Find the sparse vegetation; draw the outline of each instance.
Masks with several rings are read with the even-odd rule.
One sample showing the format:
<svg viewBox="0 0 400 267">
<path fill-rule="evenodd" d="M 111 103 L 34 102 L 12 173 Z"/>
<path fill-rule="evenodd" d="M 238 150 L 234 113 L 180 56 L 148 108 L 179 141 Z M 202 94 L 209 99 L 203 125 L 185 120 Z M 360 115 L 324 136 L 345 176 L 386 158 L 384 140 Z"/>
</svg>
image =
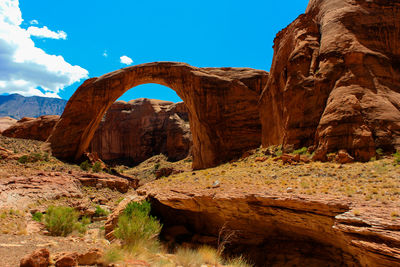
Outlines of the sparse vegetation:
<svg viewBox="0 0 400 267">
<path fill-rule="evenodd" d="M 41 222 L 43 218 L 43 214 L 40 212 L 36 212 L 32 215 L 32 219 L 38 222 Z"/>
<path fill-rule="evenodd" d="M 93 172 L 97 173 L 101 171 L 102 168 L 101 163 L 102 162 L 97 161 L 92 167 Z"/>
<path fill-rule="evenodd" d="M 76 230 L 80 232 L 84 232 L 85 226 L 81 223 L 78 222 L 78 213 L 74 209 L 70 207 L 60 206 L 52 206 L 48 208 L 45 217 L 45 225 L 50 234 L 56 236 L 66 236 Z"/>
<path fill-rule="evenodd" d="M 99 217 L 104 216 L 106 216 L 110 213 L 109 212 L 98 205 L 96 206 L 95 215 Z"/>
<path fill-rule="evenodd" d="M 393 154 L 394 159 L 394 163 L 398 165 L 400 164 L 400 153 L 398 150 L 397 152 Z"/>
<path fill-rule="evenodd" d="M 124 247 L 133 247 L 138 244 L 143 244 L 152 245 L 158 241 L 157 239 L 162 227 L 158 220 L 150 215 L 150 211 L 151 207 L 149 202 L 145 201 L 140 203 L 134 202 L 129 203 L 123 213 L 118 220 L 118 226 L 115 230 L 115 236 L 122 241 Z"/>
<path fill-rule="evenodd" d="M 303 147 L 299 149 L 293 151 L 293 155 L 294 154 L 306 155 L 308 150 L 308 149 L 307 147 Z"/>
<path fill-rule="evenodd" d="M 85 161 L 80 164 L 80 166 L 81 170 L 85 171 L 89 171 L 91 169 L 91 165 L 87 160 Z"/>
</svg>

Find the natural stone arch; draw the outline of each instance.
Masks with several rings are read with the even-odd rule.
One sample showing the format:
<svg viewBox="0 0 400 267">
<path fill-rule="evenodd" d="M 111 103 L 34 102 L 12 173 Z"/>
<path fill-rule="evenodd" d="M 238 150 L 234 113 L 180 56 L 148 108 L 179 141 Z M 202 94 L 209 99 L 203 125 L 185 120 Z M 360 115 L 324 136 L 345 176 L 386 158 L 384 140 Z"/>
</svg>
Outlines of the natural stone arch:
<svg viewBox="0 0 400 267">
<path fill-rule="evenodd" d="M 260 146 L 261 140 L 261 127 L 257 104 L 259 96 L 268 79 L 268 72 L 246 68 L 197 68 L 184 63 L 166 62 L 155 62 L 129 67 L 106 74 L 98 78 L 93 78 L 86 81 L 81 85 L 67 103 L 65 110 L 48 140 L 53 154 L 59 158 L 70 160 L 79 160 L 87 148 L 104 114 L 114 102 L 128 90 L 141 84 L 154 83 L 166 86 L 174 90 L 188 107 L 190 124 L 193 137 L 193 169 L 211 167 L 239 156 L 246 150 Z"/>
</svg>

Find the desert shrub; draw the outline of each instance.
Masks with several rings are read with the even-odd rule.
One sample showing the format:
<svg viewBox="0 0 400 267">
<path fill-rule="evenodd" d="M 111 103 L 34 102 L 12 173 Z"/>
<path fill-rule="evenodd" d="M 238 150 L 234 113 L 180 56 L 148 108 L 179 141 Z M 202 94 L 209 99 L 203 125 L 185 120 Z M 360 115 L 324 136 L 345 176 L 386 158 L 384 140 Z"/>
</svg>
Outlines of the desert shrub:
<svg viewBox="0 0 400 267">
<path fill-rule="evenodd" d="M 47 211 L 45 218 L 45 225 L 50 234 L 56 236 L 66 236 L 71 233 L 74 229 L 79 228 L 78 214 L 73 208 L 60 206 L 58 207 L 50 206 Z"/>
<path fill-rule="evenodd" d="M 38 221 L 36 222 L 41 222 L 43 218 L 43 214 L 40 212 L 35 212 L 32 216 L 33 220 Z"/>
<path fill-rule="evenodd" d="M 226 265 L 232 267 L 249 267 L 254 266 L 248 262 L 243 256 L 239 256 L 239 257 L 232 258 L 228 260 Z"/>
<path fill-rule="evenodd" d="M 80 164 L 80 166 L 81 170 L 85 171 L 89 171 L 90 167 L 91 169 L 91 165 L 87 160 L 83 162 Z"/>
<path fill-rule="evenodd" d="M 49 154 L 47 153 L 30 153 L 29 155 L 25 155 L 21 156 L 18 160 L 18 162 L 23 164 L 28 163 L 32 163 L 40 161 L 49 161 Z"/>
<path fill-rule="evenodd" d="M 178 248 L 175 254 L 175 260 L 178 265 L 182 266 L 193 267 L 200 266 L 204 263 L 203 260 L 202 255 L 195 250 L 188 248 L 183 247 L 179 248 Z"/>
<path fill-rule="evenodd" d="M 123 253 L 120 248 L 116 247 L 111 247 L 105 251 L 103 258 L 104 263 L 107 265 L 117 262 L 123 259 L 124 257 Z"/>
<path fill-rule="evenodd" d="M 29 159 L 28 155 L 24 155 L 22 156 L 18 159 L 18 161 L 19 163 L 24 164 L 28 162 L 29 160 Z"/>
<path fill-rule="evenodd" d="M 377 150 L 376 148 L 376 153 L 378 156 L 382 156 L 384 153 L 382 148 L 378 148 Z"/>
<path fill-rule="evenodd" d="M 110 213 L 108 211 L 102 208 L 98 205 L 96 206 L 95 215 L 100 217 L 101 216 L 106 216 Z"/>
<path fill-rule="evenodd" d="M 299 149 L 293 151 L 293 154 L 298 154 L 303 155 L 307 154 L 308 149 L 307 147 L 303 147 Z"/>
<path fill-rule="evenodd" d="M 96 161 L 92 168 L 93 172 L 97 173 L 101 171 L 102 167 L 101 169 L 101 162 L 97 161 L 97 163 Z"/>
<path fill-rule="evenodd" d="M 91 219 L 89 217 L 83 216 L 80 222 L 76 222 L 75 225 L 74 229 L 78 231 L 79 233 L 84 234 L 87 230 L 87 226 L 91 223 Z"/>
<path fill-rule="evenodd" d="M 151 207 L 149 201 L 145 201 L 140 203 L 134 202 L 129 203 L 123 213 L 118 220 L 118 225 L 115 231 L 115 236 L 122 241 L 123 245 L 128 247 L 132 247 L 139 243 L 148 243 L 157 242 L 157 238 L 161 230 L 162 226 L 158 220 L 150 215 L 150 211 Z"/>
<path fill-rule="evenodd" d="M 394 158 L 394 163 L 396 164 L 400 164 L 400 153 L 398 150 L 397 152 L 393 154 Z"/>
<path fill-rule="evenodd" d="M 222 262 L 222 260 L 219 255 L 217 249 L 207 246 L 201 246 L 197 251 L 200 256 L 201 256 L 203 265 L 204 264 L 208 264 L 213 266 L 217 266 L 221 264 Z"/>
</svg>

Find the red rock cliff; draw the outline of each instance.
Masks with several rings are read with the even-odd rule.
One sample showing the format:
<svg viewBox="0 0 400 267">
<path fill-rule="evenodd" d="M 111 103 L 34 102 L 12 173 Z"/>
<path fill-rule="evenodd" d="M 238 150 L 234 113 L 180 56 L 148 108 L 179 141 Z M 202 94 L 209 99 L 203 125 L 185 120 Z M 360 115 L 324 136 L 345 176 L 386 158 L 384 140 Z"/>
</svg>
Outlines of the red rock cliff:
<svg viewBox="0 0 400 267">
<path fill-rule="evenodd" d="M 286 147 L 294 146 L 298 147 L 315 145 L 316 150 L 315 159 L 325 159 L 327 153 L 345 149 L 358 160 L 365 161 L 375 154 L 376 148 L 392 151 L 400 147 L 400 1 L 368 0 L 311 0 L 306 12 L 278 34 L 274 42 L 274 57 L 268 82 L 262 94 L 259 106 L 262 124 L 262 145 L 282 144 Z"/>
<path fill-rule="evenodd" d="M 89 150 L 97 153 L 102 160 L 115 160 L 126 159 L 136 163 L 144 161 L 150 157 L 161 153 L 167 156 L 171 160 L 179 160 L 188 156 L 192 141 L 191 136 L 188 117 L 188 111 L 183 103 L 174 103 L 166 101 L 145 99 L 138 99 L 127 102 L 119 101 L 114 103 L 103 118 L 92 140 Z"/>
</svg>

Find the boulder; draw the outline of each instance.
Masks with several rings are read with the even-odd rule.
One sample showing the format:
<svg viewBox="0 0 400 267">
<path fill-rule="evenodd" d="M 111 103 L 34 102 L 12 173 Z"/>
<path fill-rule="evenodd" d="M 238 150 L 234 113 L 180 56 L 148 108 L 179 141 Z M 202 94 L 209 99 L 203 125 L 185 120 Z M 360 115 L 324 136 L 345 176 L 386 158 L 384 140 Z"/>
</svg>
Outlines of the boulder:
<svg viewBox="0 0 400 267">
<path fill-rule="evenodd" d="M 55 267 L 69 267 L 78 266 L 78 260 L 79 254 L 75 252 L 65 252 L 56 256 L 54 260 L 55 264 Z"/>
<path fill-rule="evenodd" d="M 366 161 L 375 155 L 376 148 L 381 148 L 385 151 L 393 151 L 400 148 L 400 50 L 398 45 L 400 26 L 397 19 L 400 15 L 400 2 L 378 0 L 372 1 L 350 0 L 311 0 L 305 13 L 301 15 L 286 28 L 277 34 L 274 43 L 274 56 L 267 85 L 262 93 L 259 104 L 262 127 L 262 142 L 264 146 L 283 144 L 284 148 L 292 146 L 296 148 L 316 146 L 315 158 L 326 159 L 326 154 L 345 149 L 355 160 Z"/>
<path fill-rule="evenodd" d="M 12 126 L 3 131 L 2 135 L 8 137 L 45 141 L 48 138 L 59 118 L 59 115 L 47 115 L 36 118 L 31 118 L 25 117 L 20 120 Z"/>
<path fill-rule="evenodd" d="M 42 248 L 35 251 L 21 259 L 20 263 L 20 267 L 45 267 L 50 266 L 50 253 L 46 248 Z"/>
<path fill-rule="evenodd" d="M 90 265 L 88 266 L 100 264 L 102 263 L 103 251 L 99 249 L 95 248 L 93 248 L 88 251 L 89 252 L 83 253 L 78 255 L 78 264 L 81 265 Z"/>
</svg>

